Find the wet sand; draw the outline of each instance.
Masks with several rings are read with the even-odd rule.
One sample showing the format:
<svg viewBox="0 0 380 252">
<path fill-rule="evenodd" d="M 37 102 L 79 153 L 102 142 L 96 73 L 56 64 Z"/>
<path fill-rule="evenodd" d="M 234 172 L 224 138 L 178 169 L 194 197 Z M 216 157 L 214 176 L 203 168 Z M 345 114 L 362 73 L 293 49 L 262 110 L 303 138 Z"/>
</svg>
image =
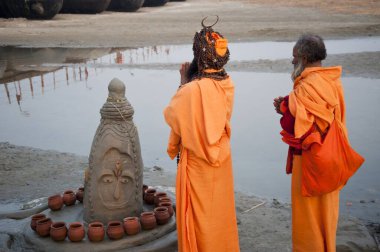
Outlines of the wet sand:
<svg viewBox="0 0 380 252">
<path fill-rule="evenodd" d="M 50 21 L 30 21 L 23 19 L 0 20 L 0 45 L 7 45 L 41 47 L 136 47 L 154 45 L 191 43 L 194 32 L 200 29 L 200 20 L 207 15 L 217 14 L 222 18 L 217 27 L 231 42 L 254 41 L 293 41 L 304 31 L 319 33 L 326 39 L 336 39 L 380 35 L 380 12 L 379 2 L 366 0 L 334 1 L 327 6 L 316 1 L 286 0 L 271 0 L 245 1 L 189 0 L 185 2 L 171 2 L 161 8 L 142 8 L 138 13 L 122 13 L 106 12 L 95 15 L 82 15 L 60 14 Z M 70 154 L 13 145 L 8 143 L 0 143 L 0 200 L 0 204 L 19 203 L 50 195 L 70 188 L 74 189 L 82 185 L 83 171 L 88 161 L 87 157 Z M 291 215 L 290 206 L 272 199 L 263 199 L 236 193 L 236 204 L 239 223 L 239 236 L 242 251 L 291 251 Z M 338 251 L 377 251 L 375 242 L 362 222 L 350 216 L 341 216 L 338 235 Z M 379 78 L 378 53 L 359 53 L 332 56 L 327 59 L 332 65 L 341 62 L 348 64 L 345 75 Z M 290 72 L 289 63 L 284 60 L 262 61 L 232 62 L 228 67 L 235 71 L 257 71 Z M 174 186 L 175 175 L 162 169 L 146 168 L 144 172 L 144 182 L 150 185 Z M 178 68 L 173 65 L 159 65 L 160 68 Z"/>
</svg>

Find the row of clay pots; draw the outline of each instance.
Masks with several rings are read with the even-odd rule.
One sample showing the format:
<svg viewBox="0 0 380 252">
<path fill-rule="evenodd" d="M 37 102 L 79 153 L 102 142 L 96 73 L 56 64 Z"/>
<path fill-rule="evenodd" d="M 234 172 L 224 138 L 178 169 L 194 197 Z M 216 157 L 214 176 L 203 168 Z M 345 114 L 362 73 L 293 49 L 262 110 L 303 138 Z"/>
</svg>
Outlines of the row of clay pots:
<svg viewBox="0 0 380 252">
<path fill-rule="evenodd" d="M 62 196 L 59 194 L 53 195 L 48 198 L 48 207 L 53 211 L 57 211 L 61 209 L 64 203 L 67 207 L 68 206 L 74 205 L 76 201 L 77 200 L 82 203 L 83 201 L 84 191 L 84 187 L 80 187 L 75 194 L 74 191 L 70 190 L 65 191 Z"/>
<path fill-rule="evenodd" d="M 128 235 L 134 235 L 140 232 L 141 228 L 145 230 L 149 230 L 154 229 L 157 225 L 164 225 L 169 221 L 172 215 L 169 212 L 168 207 L 164 206 L 156 207 L 153 212 L 143 212 L 140 216 L 140 222 L 138 217 L 129 217 L 125 218 L 123 223 L 119 221 L 111 221 L 108 223 L 106 233 L 110 240 L 114 240 L 121 239 L 125 233 Z M 40 213 L 32 216 L 30 225 L 32 229 L 36 231 L 39 236 L 43 237 L 50 236 L 55 241 L 64 241 L 68 235 L 69 240 L 73 242 L 81 241 L 85 236 L 85 230 L 83 224 L 79 222 L 74 222 L 69 225 L 69 229 L 67 229 L 65 222 L 52 222 L 51 218 L 46 218 L 45 214 Z M 90 241 L 96 242 L 103 241 L 105 233 L 103 223 L 99 222 L 93 222 L 89 224 L 87 235 Z"/>
<path fill-rule="evenodd" d="M 38 235 L 42 237 L 46 237 L 50 235 L 53 240 L 58 241 L 62 241 L 68 236 L 70 240 L 74 242 L 82 240 L 84 236 L 84 228 L 82 223 L 78 222 L 74 222 L 69 225 L 69 229 L 67 229 L 65 222 L 52 222 L 51 218 L 46 218 L 45 214 L 40 214 L 32 215 L 32 219 L 30 225 L 33 230 L 37 232 Z"/>
<path fill-rule="evenodd" d="M 52 222 L 51 218 L 46 218 L 44 214 L 37 214 L 32 217 L 31 228 L 36 231 L 38 235 L 42 237 L 46 237 L 50 235 L 54 241 L 64 241 L 68 235 L 69 240 L 73 242 L 78 242 L 82 240 L 85 236 L 85 229 L 83 224 L 79 222 L 74 222 L 69 225 L 69 229 L 67 229 L 65 222 Z M 99 222 L 94 222 L 89 224 L 87 235 L 90 241 L 96 242 L 104 239 L 105 232 L 103 223 Z M 113 221 L 109 223 L 107 229 L 107 236 L 111 239 L 120 239 L 124 234 L 124 230 L 121 222 Z M 121 229 L 122 233 L 120 234 L 119 226 Z"/>
<path fill-rule="evenodd" d="M 144 191 L 143 195 L 145 203 L 150 205 L 154 205 L 157 207 L 162 202 L 172 202 L 170 198 L 168 197 L 167 193 L 163 192 L 157 192 L 156 189 L 152 188 L 149 188 Z"/>
</svg>

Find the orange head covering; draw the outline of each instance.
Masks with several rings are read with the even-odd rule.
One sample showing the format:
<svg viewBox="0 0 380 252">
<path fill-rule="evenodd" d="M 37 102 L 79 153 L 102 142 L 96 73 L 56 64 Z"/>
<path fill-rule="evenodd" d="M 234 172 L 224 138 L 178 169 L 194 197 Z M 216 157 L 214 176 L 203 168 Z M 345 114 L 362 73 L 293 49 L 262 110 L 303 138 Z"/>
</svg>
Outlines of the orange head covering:
<svg viewBox="0 0 380 252">
<path fill-rule="evenodd" d="M 212 28 L 218 21 L 220 17 L 216 16 L 217 18 L 216 22 L 210 26 L 205 26 L 204 22 L 207 18 L 207 17 L 202 20 L 202 24 L 203 28 L 200 32 L 196 32 L 194 39 L 193 47 L 194 59 L 193 64 L 196 64 L 198 73 L 198 77 L 208 77 L 216 79 L 225 79 L 227 75 L 223 67 L 228 62 L 230 54 L 228 48 L 228 40 L 223 37 L 219 32 L 215 32 Z"/>
</svg>

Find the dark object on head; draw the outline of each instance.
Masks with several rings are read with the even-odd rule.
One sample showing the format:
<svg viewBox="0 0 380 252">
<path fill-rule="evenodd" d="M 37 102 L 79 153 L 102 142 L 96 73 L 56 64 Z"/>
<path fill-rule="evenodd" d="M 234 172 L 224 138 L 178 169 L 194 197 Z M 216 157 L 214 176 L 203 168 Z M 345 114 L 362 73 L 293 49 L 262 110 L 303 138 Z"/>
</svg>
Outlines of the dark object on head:
<svg viewBox="0 0 380 252">
<path fill-rule="evenodd" d="M 320 36 L 313 34 L 303 34 L 298 40 L 295 45 L 295 49 L 297 49 L 299 58 L 300 57 L 306 57 L 308 63 L 313 63 L 319 61 L 321 61 L 325 59 L 327 55 L 325 45 L 323 40 Z"/>
<path fill-rule="evenodd" d="M 203 27 L 201 31 L 196 33 L 194 37 L 193 50 L 194 58 L 190 66 L 189 76 L 193 78 L 196 77 L 200 78 L 205 77 L 213 78 L 218 80 L 227 78 L 228 76 L 223 67 L 228 62 L 230 54 L 227 45 L 227 41 L 219 32 L 215 32 L 212 28 L 218 21 L 220 17 L 216 16 L 217 18 L 216 22 L 210 26 L 204 25 L 204 21 L 208 18 L 207 17 L 202 20 L 202 25 Z"/>
</svg>

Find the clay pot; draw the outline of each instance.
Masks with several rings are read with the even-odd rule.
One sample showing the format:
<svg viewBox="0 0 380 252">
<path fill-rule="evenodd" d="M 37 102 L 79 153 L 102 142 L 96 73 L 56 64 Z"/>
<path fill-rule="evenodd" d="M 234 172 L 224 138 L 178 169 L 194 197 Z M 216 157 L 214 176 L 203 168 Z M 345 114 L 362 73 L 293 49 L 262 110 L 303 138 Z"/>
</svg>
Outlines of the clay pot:
<svg viewBox="0 0 380 252">
<path fill-rule="evenodd" d="M 46 218 L 45 214 L 39 213 L 41 214 L 36 214 L 32 216 L 30 225 L 33 230 L 36 231 L 37 221 L 42 219 Z"/>
<path fill-rule="evenodd" d="M 143 199 L 144 199 L 146 190 L 148 189 L 148 185 L 143 184 L 142 190 L 143 194 L 141 195 L 143 195 Z"/>
<path fill-rule="evenodd" d="M 107 235 L 111 240 L 115 240 L 120 239 L 124 236 L 124 229 L 122 223 L 119 221 L 109 221 L 107 227 Z"/>
<path fill-rule="evenodd" d="M 150 230 L 155 228 L 157 224 L 155 214 L 154 212 L 143 212 L 142 214 L 141 212 L 140 219 L 141 225 L 144 230 Z"/>
<path fill-rule="evenodd" d="M 170 217 L 172 217 L 174 213 L 174 208 L 173 210 L 172 203 L 170 202 L 160 202 L 159 205 L 161 207 L 167 207 L 168 209 L 168 210 Z"/>
<path fill-rule="evenodd" d="M 50 228 L 52 223 L 52 220 L 49 218 L 45 218 L 37 221 L 36 232 L 42 237 L 44 237 L 49 236 L 50 232 Z"/>
<path fill-rule="evenodd" d="M 76 200 L 76 198 L 75 194 L 72 190 L 68 190 L 64 192 L 63 197 L 63 202 L 66 206 L 70 206 L 75 204 Z"/>
<path fill-rule="evenodd" d="M 87 235 L 90 241 L 95 242 L 99 242 L 103 240 L 105 234 L 104 227 L 103 223 L 99 222 L 93 222 L 89 224 L 88 229 Z"/>
<path fill-rule="evenodd" d="M 147 188 L 145 195 L 144 200 L 147 204 L 152 205 L 154 204 L 154 202 L 156 190 L 152 188 L 148 189 Z"/>
<path fill-rule="evenodd" d="M 168 197 L 160 197 L 159 199 L 159 203 L 166 202 L 172 203 L 171 199 Z"/>
<path fill-rule="evenodd" d="M 167 194 L 164 192 L 157 192 L 155 195 L 154 203 L 156 207 L 157 205 L 158 207 L 159 202 L 159 198 L 163 197 L 167 197 Z"/>
<path fill-rule="evenodd" d="M 80 187 L 80 189 L 79 187 L 76 193 L 76 198 L 79 202 L 83 203 L 84 191 L 84 187 Z"/>
<path fill-rule="evenodd" d="M 50 196 L 48 199 L 48 206 L 52 211 L 56 211 L 61 209 L 63 205 L 63 200 L 61 196 L 62 195 L 57 194 L 56 195 Z"/>
<path fill-rule="evenodd" d="M 169 220 L 171 216 L 170 215 L 167 207 L 158 207 L 154 209 L 155 217 L 156 215 L 157 224 L 161 225 L 166 224 Z"/>
<path fill-rule="evenodd" d="M 128 218 L 124 218 L 124 228 L 127 235 L 134 235 L 140 232 L 141 230 L 141 226 L 138 217 L 126 217 Z"/>
<path fill-rule="evenodd" d="M 50 229 L 50 234 L 51 238 L 55 241 L 61 241 L 65 240 L 65 239 L 67 235 L 67 228 L 65 222 L 54 222 L 56 223 L 52 223 Z"/>
<path fill-rule="evenodd" d="M 82 240 L 85 236 L 85 230 L 83 224 L 79 222 L 74 222 L 70 224 L 68 232 L 68 236 L 70 240 L 70 241 L 74 242 L 78 242 Z"/>
</svg>

